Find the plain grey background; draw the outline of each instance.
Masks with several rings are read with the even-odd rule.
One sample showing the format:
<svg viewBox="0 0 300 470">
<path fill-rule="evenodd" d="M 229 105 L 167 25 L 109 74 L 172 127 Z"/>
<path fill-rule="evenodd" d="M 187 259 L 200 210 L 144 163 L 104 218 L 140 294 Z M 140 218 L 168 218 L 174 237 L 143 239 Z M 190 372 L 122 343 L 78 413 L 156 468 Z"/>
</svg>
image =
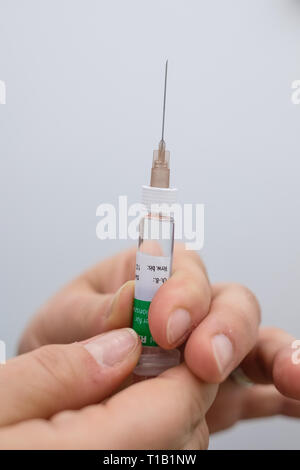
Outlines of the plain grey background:
<svg viewBox="0 0 300 470">
<path fill-rule="evenodd" d="M 164 60 L 169 57 L 169 81 L 166 124 L 166 140 L 171 151 L 172 183 L 180 189 L 180 201 L 204 203 L 206 207 L 204 256 L 212 281 L 238 281 L 250 287 L 259 298 L 263 311 L 263 323 L 282 327 L 300 339 L 299 309 L 300 250 L 299 246 L 300 174 L 299 135 L 300 106 L 291 104 L 291 82 L 300 78 L 300 1 L 296 0 L 80 0 L 23 1 L 0 0 L 0 79 L 5 80 L 7 88 L 7 105 L 0 105 L 1 261 L 0 338 L 6 341 L 9 355 L 13 355 L 22 328 L 41 303 L 67 281 L 92 263 L 127 246 L 128 242 L 96 240 L 96 207 L 103 202 L 116 203 L 118 194 L 128 194 L 130 201 L 139 200 L 141 185 L 148 183 L 153 148 L 157 146 L 160 134 Z M 242 424 L 211 439 L 210 448 L 257 449 L 299 448 L 299 422 L 282 417 Z"/>
</svg>

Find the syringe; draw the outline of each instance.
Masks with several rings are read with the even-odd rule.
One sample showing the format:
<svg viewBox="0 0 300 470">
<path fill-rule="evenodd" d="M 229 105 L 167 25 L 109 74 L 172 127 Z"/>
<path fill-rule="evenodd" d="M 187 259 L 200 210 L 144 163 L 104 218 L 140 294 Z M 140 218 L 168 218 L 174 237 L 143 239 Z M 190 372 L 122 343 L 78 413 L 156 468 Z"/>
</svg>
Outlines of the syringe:
<svg viewBox="0 0 300 470">
<path fill-rule="evenodd" d="M 165 74 L 162 127 L 162 134 L 158 150 L 154 150 L 150 186 L 142 186 L 142 202 L 146 209 L 146 215 L 141 219 L 138 249 L 136 257 L 136 270 L 135 293 L 133 313 L 133 328 L 140 336 L 143 346 L 143 350 L 138 364 L 134 372 L 136 381 L 155 376 L 167 369 L 176 365 L 180 362 L 180 353 L 177 349 L 171 350 L 164 350 L 156 344 L 151 334 L 148 321 L 148 313 L 151 301 L 161 285 L 166 282 L 171 274 L 174 240 L 174 219 L 169 208 L 176 202 L 177 189 L 169 187 L 170 172 L 169 165 L 170 154 L 166 147 L 164 137 L 168 60 L 165 66 Z"/>
</svg>

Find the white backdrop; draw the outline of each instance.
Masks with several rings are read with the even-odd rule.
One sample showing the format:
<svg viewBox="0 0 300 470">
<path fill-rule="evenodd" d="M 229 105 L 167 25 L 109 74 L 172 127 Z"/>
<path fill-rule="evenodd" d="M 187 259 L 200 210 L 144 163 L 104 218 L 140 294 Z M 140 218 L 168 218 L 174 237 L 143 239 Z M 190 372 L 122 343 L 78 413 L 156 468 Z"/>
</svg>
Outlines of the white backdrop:
<svg viewBox="0 0 300 470">
<path fill-rule="evenodd" d="M 300 2 L 296 0 L 84 0 L 13 1 L 0 0 L 0 80 L 6 80 L 7 103 L 0 106 L 0 171 L 1 255 L 0 338 L 7 342 L 9 355 L 13 355 L 21 330 L 37 307 L 60 286 L 91 263 L 126 246 L 127 242 L 100 242 L 96 237 L 96 207 L 102 202 L 116 202 L 118 194 L 127 194 L 133 202 L 140 196 L 140 185 L 148 183 L 152 154 L 160 135 L 164 59 L 169 58 L 169 81 L 166 124 L 166 140 L 171 151 L 172 183 L 180 188 L 181 201 L 205 203 L 206 208 L 204 256 L 212 281 L 233 280 L 246 284 L 257 294 L 263 308 L 263 322 L 284 328 L 300 339 L 299 310 L 300 249 L 299 129 L 300 107 L 291 103 L 291 82 L 300 78 Z M 299 448 L 299 423 L 295 420 L 275 419 L 242 424 L 212 438 L 211 448 Z"/>
</svg>

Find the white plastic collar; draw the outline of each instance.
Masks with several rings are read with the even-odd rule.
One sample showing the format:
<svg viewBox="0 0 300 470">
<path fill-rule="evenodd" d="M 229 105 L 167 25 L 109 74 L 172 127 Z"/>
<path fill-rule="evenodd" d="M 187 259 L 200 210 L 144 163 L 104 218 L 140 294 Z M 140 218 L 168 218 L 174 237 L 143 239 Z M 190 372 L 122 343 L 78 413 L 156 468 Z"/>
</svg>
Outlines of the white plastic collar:
<svg viewBox="0 0 300 470">
<path fill-rule="evenodd" d="M 152 205 L 157 204 L 161 205 L 162 204 L 166 204 L 170 205 L 176 202 L 177 198 L 177 192 L 178 192 L 177 188 L 161 188 L 148 186 L 144 185 L 142 188 L 142 203 L 149 211 Z"/>
</svg>

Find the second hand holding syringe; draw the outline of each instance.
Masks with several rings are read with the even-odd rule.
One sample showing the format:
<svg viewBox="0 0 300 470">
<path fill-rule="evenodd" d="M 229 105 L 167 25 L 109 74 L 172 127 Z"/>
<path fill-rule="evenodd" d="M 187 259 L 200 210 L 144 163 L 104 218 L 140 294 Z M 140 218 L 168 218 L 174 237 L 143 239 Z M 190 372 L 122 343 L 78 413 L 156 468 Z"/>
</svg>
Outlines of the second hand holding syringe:
<svg viewBox="0 0 300 470">
<path fill-rule="evenodd" d="M 176 202 L 177 189 L 169 187 L 170 172 L 169 163 L 170 154 L 166 147 L 164 136 L 167 75 L 168 60 L 165 69 L 164 99 L 163 106 L 162 135 L 158 150 L 154 150 L 150 186 L 142 187 L 142 202 L 146 209 L 146 214 L 142 219 L 140 223 L 139 243 L 136 258 L 136 270 L 135 293 L 133 313 L 133 328 L 140 336 L 143 348 L 139 362 L 134 371 L 136 381 L 155 376 L 180 363 L 180 353 L 178 349 L 166 350 L 159 347 L 155 342 L 151 334 L 148 321 L 148 313 L 151 301 L 159 288 L 171 276 L 174 239 L 174 219 L 169 210 L 163 210 Z"/>
</svg>

